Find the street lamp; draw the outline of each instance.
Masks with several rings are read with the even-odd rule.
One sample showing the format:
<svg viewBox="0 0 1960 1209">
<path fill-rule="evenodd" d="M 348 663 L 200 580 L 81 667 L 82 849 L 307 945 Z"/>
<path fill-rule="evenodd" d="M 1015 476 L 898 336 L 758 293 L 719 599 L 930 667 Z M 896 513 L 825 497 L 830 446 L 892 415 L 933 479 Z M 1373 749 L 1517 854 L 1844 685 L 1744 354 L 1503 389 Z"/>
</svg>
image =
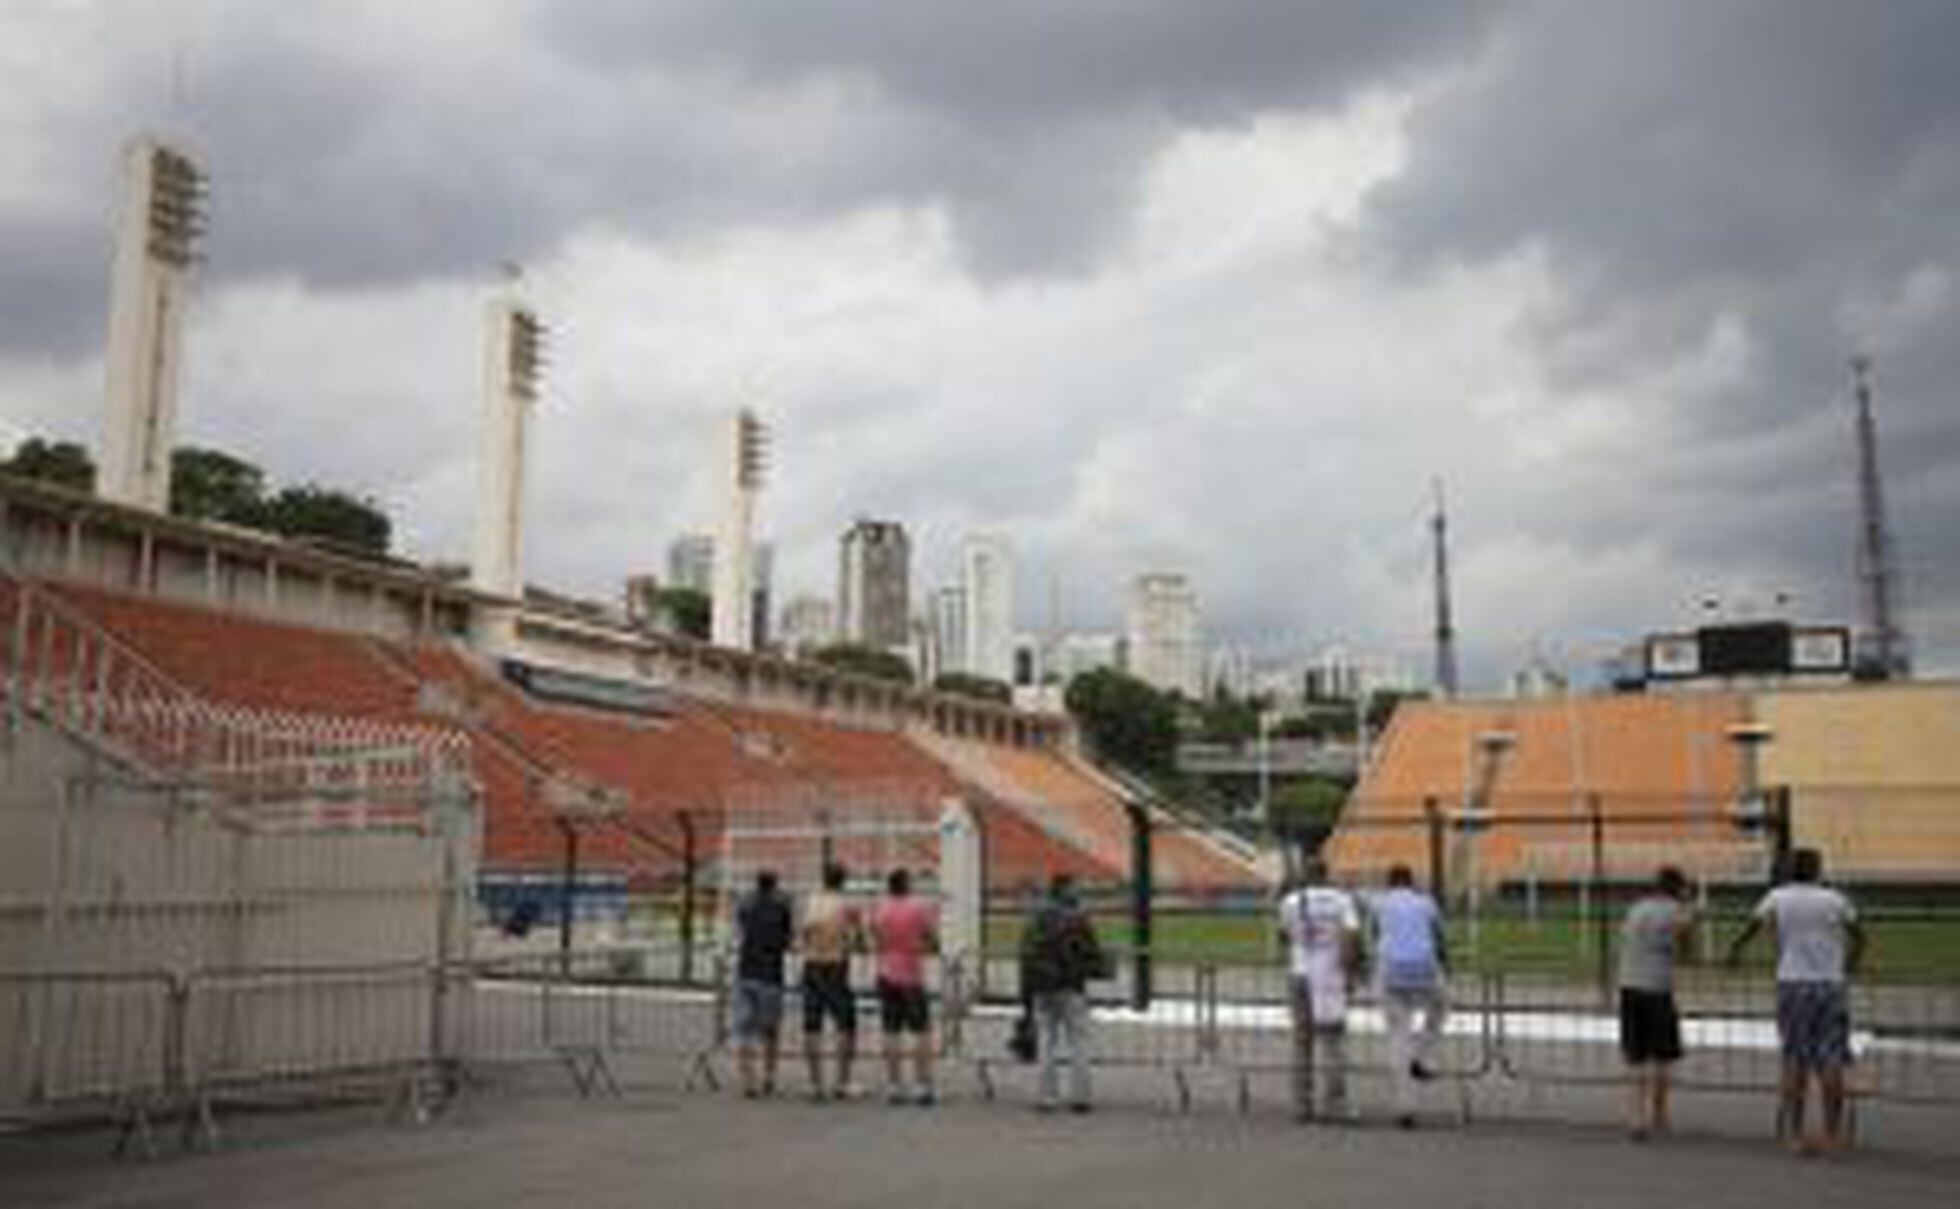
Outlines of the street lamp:
<svg viewBox="0 0 1960 1209">
<path fill-rule="evenodd" d="M 1475 860 L 1476 846 L 1474 835 L 1488 826 L 1491 798 L 1503 758 L 1516 744 L 1516 733 L 1503 729 L 1481 731 L 1474 736 L 1473 745 L 1478 757 L 1475 782 L 1466 786 L 1466 799 L 1458 823 L 1468 914 L 1469 939 L 1474 954 L 1479 941 L 1478 912 L 1480 896 Z"/>
<path fill-rule="evenodd" d="M 1774 727 L 1754 720 L 1732 724 L 1725 728 L 1725 736 L 1737 749 L 1739 760 L 1738 793 L 1733 816 L 1736 826 L 1744 832 L 1754 833 L 1762 830 L 1772 820 L 1761 789 L 1760 762 L 1762 749 L 1775 739 Z M 1778 819 L 1777 833 L 1772 836 L 1772 880 L 1782 875 L 1781 865 L 1789 843 L 1788 819 Z"/>
</svg>

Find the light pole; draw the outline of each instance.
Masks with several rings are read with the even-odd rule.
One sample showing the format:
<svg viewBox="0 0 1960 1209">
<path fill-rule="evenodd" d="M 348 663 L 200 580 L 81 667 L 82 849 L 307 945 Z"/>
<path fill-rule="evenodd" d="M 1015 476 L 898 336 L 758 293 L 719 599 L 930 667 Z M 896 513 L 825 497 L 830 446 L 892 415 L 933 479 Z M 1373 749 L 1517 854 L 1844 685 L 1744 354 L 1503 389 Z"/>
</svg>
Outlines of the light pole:
<svg viewBox="0 0 1960 1209">
<path fill-rule="evenodd" d="M 1476 834 L 1488 826 L 1491 798 L 1503 758 L 1516 745 L 1516 734 L 1510 730 L 1495 729 L 1480 732 L 1474 737 L 1473 744 L 1478 757 L 1475 784 L 1466 785 L 1466 798 L 1459 822 L 1459 831 L 1463 839 L 1462 861 L 1468 912 L 1468 931 L 1473 956 L 1478 948 L 1480 892 L 1475 864 Z"/>
</svg>

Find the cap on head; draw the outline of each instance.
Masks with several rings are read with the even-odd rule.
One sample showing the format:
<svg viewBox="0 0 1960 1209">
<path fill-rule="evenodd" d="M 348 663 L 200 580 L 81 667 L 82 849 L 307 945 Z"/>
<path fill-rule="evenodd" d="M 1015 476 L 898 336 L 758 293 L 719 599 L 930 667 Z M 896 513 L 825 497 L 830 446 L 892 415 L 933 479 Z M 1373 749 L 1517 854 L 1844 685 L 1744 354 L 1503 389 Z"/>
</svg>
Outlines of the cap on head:
<svg viewBox="0 0 1960 1209">
<path fill-rule="evenodd" d="M 826 889 L 834 891 L 842 890 L 846 884 L 848 876 L 845 866 L 838 862 L 829 862 L 824 866 L 822 878 Z"/>
</svg>

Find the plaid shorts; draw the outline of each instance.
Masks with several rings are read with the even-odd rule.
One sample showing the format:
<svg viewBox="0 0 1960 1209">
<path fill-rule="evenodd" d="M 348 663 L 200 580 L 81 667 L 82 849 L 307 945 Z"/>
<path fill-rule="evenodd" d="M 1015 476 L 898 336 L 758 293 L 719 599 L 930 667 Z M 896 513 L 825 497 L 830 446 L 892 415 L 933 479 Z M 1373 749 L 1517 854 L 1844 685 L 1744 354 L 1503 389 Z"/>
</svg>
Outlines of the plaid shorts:
<svg viewBox="0 0 1960 1209">
<path fill-rule="evenodd" d="M 1815 981 L 1779 982 L 1777 989 L 1777 1019 L 1783 1062 L 1807 1069 L 1835 1070 L 1851 1062 L 1848 990 L 1843 983 Z"/>
</svg>

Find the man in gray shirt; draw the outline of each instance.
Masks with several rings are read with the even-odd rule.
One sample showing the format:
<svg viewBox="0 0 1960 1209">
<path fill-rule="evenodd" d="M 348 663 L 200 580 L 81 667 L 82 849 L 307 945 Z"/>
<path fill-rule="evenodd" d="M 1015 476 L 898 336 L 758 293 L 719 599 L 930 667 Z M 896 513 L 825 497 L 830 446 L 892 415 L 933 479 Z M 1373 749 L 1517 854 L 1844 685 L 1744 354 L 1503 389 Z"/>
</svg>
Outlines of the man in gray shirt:
<svg viewBox="0 0 1960 1209">
<path fill-rule="evenodd" d="M 1670 1066 L 1682 1056 L 1679 1018 L 1673 992 L 1675 963 L 1692 934 L 1694 914 L 1684 901 L 1688 883 L 1679 869 L 1666 865 L 1659 870 L 1653 890 L 1636 901 L 1627 912 L 1621 931 L 1619 982 L 1620 994 L 1620 1045 L 1630 1071 L 1630 1133 L 1637 1141 L 1669 1128 Z"/>
</svg>

